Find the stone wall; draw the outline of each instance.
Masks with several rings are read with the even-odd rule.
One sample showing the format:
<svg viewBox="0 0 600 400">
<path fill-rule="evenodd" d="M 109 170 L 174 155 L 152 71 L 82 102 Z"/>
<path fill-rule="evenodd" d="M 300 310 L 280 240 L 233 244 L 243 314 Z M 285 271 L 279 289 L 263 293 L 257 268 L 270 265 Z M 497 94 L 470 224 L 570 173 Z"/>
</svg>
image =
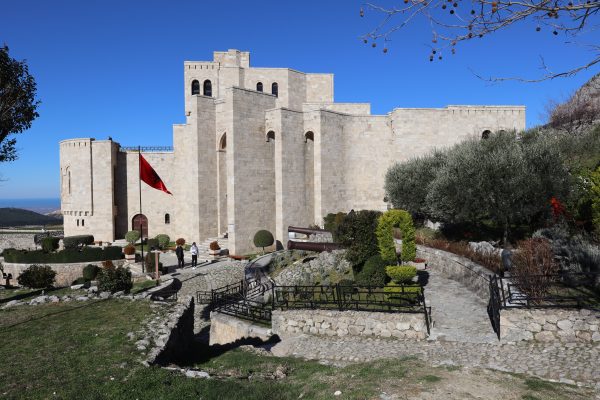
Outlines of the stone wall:
<svg viewBox="0 0 600 400">
<path fill-rule="evenodd" d="M 489 299 L 489 277 L 493 273 L 478 264 L 464 257 L 459 256 L 452 253 L 436 249 L 418 245 L 417 248 L 417 257 L 425 259 L 429 269 L 446 277 L 462 283 L 466 286 L 483 300 L 487 302 Z"/>
<path fill-rule="evenodd" d="M 272 332 L 282 337 L 291 336 L 303 333 L 308 334 L 343 337 L 348 336 L 357 336 L 381 338 L 391 338 L 421 340 L 427 338 L 427 330 L 424 315 L 419 313 L 390 313 L 316 310 L 299 310 L 279 311 L 275 310 L 272 316 Z"/>
<path fill-rule="evenodd" d="M 600 342 L 600 312 L 595 312 L 588 310 L 562 309 L 502 309 L 500 322 L 501 340 L 506 342 L 529 341 L 570 343 L 577 342 Z"/>
<path fill-rule="evenodd" d="M 210 312 L 210 319 L 211 323 L 210 328 L 209 345 L 220 345 L 232 343 L 242 339 L 253 338 L 257 338 L 266 341 L 272 336 L 272 330 L 266 327 L 253 324 L 250 322 L 227 315 L 216 312 Z"/>
<path fill-rule="evenodd" d="M 58 274 L 56 274 L 54 286 L 58 287 L 69 286 L 78 278 L 83 276 L 83 268 L 89 264 L 93 264 L 101 266 L 102 261 L 91 261 L 93 262 L 71 263 L 63 263 L 57 264 L 37 263 L 41 265 L 49 265 Z M 3 269 L 5 273 L 12 274 L 13 279 L 10 284 L 17 285 L 17 277 L 32 264 L 10 263 L 5 263 L 2 258 Z M 125 260 L 121 259 L 112 261 L 115 266 L 119 266 L 124 264 Z"/>
<path fill-rule="evenodd" d="M 188 296 L 184 302 L 176 304 L 171 312 L 166 314 L 167 321 L 158 321 L 158 325 L 155 329 L 167 331 L 160 335 L 158 335 L 161 331 L 157 331 L 158 339 L 155 341 L 156 347 L 148 353 L 148 364 L 157 364 L 164 365 L 169 363 L 174 360 L 184 359 L 189 352 L 194 342 L 194 300 L 193 296 Z"/>
</svg>

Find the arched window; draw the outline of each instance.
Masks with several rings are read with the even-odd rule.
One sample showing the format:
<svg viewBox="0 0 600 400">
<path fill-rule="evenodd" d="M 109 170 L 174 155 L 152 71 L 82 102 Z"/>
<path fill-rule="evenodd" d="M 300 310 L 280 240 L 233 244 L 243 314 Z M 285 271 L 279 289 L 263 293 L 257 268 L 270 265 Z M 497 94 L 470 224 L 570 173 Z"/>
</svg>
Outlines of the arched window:
<svg viewBox="0 0 600 400">
<path fill-rule="evenodd" d="M 200 93 L 200 85 L 198 80 L 193 80 L 191 86 L 191 94 L 194 95 L 199 95 Z"/>
<path fill-rule="evenodd" d="M 71 172 L 69 169 L 68 174 L 68 193 L 71 194 Z"/>
<path fill-rule="evenodd" d="M 491 131 L 489 130 L 484 130 L 482 133 L 482 134 L 481 138 L 484 139 L 488 139 L 490 137 L 491 133 Z"/>
<path fill-rule="evenodd" d="M 168 213 L 166 213 L 164 217 L 165 224 L 170 224 L 170 214 Z"/>
<path fill-rule="evenodd" d="M 271 140 L 275 140 L 275 132 L 273 131 L 269 131 L 267 134 L 267 140 L 265 141 L 270 142 Z"/>
<path fill-rule="evenodd" d="M 275 81 L 272 85 L 272 94 L 276 96 L 277 98 L 278 94 L 278 85 Z"/>
<path fill-rule="evenodd" d="M 304 136 L 305 136 L 305 142 L 306 144 L 309 140 L 314 142 L 314 133 L 311 131 L 307 131 L 309 132 L 306 132 Z"/>
<path fill-rule="evenodd" d="M 226 133 L 224 133 L 221 138 L 219 142 L 219 151 L 225 151 L 226 149 Z"/>
<path fill-rule="evenodd" d="M 203 92 L 204 96 L 212 97 L 212 85 L 210 80 L 205 80 L 203 84 Z"/>
<path fill-rule="evenodd" d="M 262 82 L 258 82 L 256 85 L 256 90 L 259 92 L 263 92 L 263 84 Z"/>
</svg>

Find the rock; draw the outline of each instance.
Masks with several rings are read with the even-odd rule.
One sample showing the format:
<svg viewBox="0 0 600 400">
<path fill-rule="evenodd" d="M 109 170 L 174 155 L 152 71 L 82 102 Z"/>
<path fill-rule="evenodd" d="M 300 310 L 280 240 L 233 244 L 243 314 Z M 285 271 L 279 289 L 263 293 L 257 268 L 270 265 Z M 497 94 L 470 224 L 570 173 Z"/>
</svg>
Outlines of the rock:
<svg viewBox="0 0 600 400">
<path fill-rule="evenodd" d="M 558 328 L 562 330 L 572 330 L 573 324 L 570 320 L 561 320 L 557 322 L 557 324 Z"/>
<path fill-rule="evenodd" d="M 410 323 L 408 322 L 399 322 L 397 323 L 396 324 L 396 329 L 402 331 L 410 329 Z"/>
<path fill-rule="evenodd" d="M 136 336 L 134 332 L 128 332 L 126 336 L 130 339 L 128 340 L 133 340 L 135 337 Z"/>
<path fill-rule="evenodd" d="M 113 297 L 119 297 L 124 295 L 126 293 L 123 291 L 117 291 L 119 292 L 115 292 L 113 295 Z"/>
<path fill-rule="evenodd" d="M 86 301 L 90 299 L 86 296 L 79 296 L 74 299 L 77 301 Z"/>
<path fill-rule="evenodd" d="M 534 337 L 535 337 L 535 340 L 542 342 L 550 342 L 556 340 L 556 339 L 553 333 L 549 331 L 541 331 L 543 332 L 536 333 Z"/>
<path fill-rule="evenodd" d="M 339 396 L 343 393 L 342 392 L 338 390 L 334 392 L 334 396 Z"/>
<path fill-rule="evenodd" d="M 186 370 L 185 372 L 185 376 L 191 378 L 202 378 L 206 379 L 211 377 L 210 376 L 207 372 L 201 371 L 190 370 Z"/>
<path fill-rule="evenodd" d="M 150 344 L 148 340 L 144 339 L 140 340 L 135 343 L 137 347 L 138 346 L 141 346 L 146 347 Z"/>
<path fill-rule="evenodd" d="M 591 338 L 593 342 L 599 342 L 600 340 L 600 332 L 594 332 Z"/>
<path fill-rule="evenodd" d="M 111 293 L 109 292 L 101 292 L 99 295 L 100 298 L 103 299 L 107 299 L 111 297 Z"/>
<path fill-rule="evenodd" d="M 49 302 L 54 303 L 58 303 L 60 300 L 58 296 L 51 296 L 48 298 Z"/>
<path fill-rule="evenodd" d="M 90 293 L 94 293 L 98 292 L 98 287 L 96 286 L 90 286 L 92 287 L 88 288 L 88 292 Z"/>
<path fill-rule="evenodd" d="M 74 285 L 70 286 L 70 289 L 74 290 L 78 290 L 83 288 L 84 286 L 84 284 L 76 284 L 78 285 Z"/>
<path fill-rule="evenodd" d="M 17 300 L 11 300 L 2 307 L 4 309 L 5 309 L 21 305 L 23 304 L 21 301 Z"/>
<path fill-rule="evenodd" d="M 49 300 L 49 296 L 41 295 L 43 296 L 39 296 L 33 299 L 32 300 L 30 304 L 41 304 L 45 303 Z"/>
</svg>

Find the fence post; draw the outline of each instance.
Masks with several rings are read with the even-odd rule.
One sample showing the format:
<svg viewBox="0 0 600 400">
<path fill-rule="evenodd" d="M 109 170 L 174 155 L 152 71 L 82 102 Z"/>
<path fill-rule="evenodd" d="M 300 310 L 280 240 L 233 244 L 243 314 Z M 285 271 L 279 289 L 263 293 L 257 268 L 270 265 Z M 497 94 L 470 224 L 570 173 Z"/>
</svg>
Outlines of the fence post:
<svg viewBox="0 0 600 400">
<path fill-rule="evenodd" d="M 342 297 L 341 293 L 341 289 L 339 284 L 340 283 L 336 284 L 336 294 L 338 302 L 338 307 L 340 311 L 343 311 Z"/>
</svg>

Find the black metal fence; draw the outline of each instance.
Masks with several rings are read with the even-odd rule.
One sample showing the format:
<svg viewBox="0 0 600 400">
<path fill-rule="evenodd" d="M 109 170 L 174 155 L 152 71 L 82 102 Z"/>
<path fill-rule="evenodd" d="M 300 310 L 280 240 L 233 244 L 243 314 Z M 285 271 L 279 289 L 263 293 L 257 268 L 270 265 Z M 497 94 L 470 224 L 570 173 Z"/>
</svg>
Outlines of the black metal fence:
<svg viewBox="0 0 600 400">
<path fill-rule="evenodd" d="M 502 303 L 501 304 L 500 287 L 497 280 L 500 279 L 496 276 L 491 276 L 489 283 L 490 297 L 487 309 L 490 320 L 494 331 L 500 340 L 500 311 Z"/>
</svg>

